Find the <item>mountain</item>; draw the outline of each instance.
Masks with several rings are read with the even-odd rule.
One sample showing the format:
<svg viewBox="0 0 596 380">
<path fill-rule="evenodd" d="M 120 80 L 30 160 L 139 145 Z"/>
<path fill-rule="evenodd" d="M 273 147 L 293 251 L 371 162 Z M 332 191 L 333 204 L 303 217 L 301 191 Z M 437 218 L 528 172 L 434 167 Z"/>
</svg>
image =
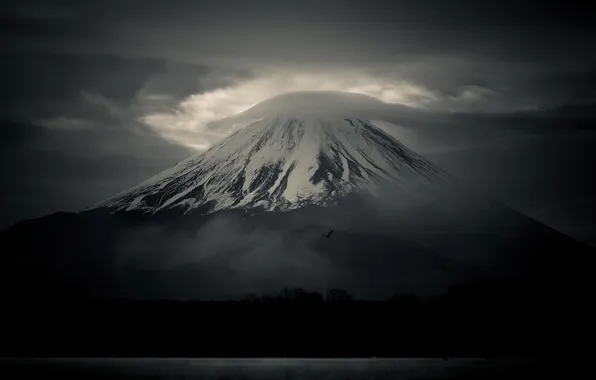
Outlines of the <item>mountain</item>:
<svg viewBox="0 0 596 380">
<path fill-rule="evenodd" d="M 1 233 L 0 244 L 5 260 L 0 277 L 5 295 L 82 296 L 113 296 L 135 298 L 225 298 L 292 287 L 323 289 L 340 286 L 363 298 L 385 298 L 394 293 L 409 292 L 425 295 L 438 293 L 463 282 L 483 280 L 507 281 L 542 293 L 575 292 L 584 288 L 594 261 L 593 252 L 584 245 L 474 190 L 415 152 L 380 128 L 384 103 L 362 95 L 324 92 L 305 92 L 282 95 L 263 102 L 243 113 L 214 123 L 209 127 L 235 131 L 221 142 L 80 213 L 61 213 L 19 224 Z M 334 229 L 330 238 L 321 236 Z"/>
<path fill-rule="evenodd" d="M 144 182 L 95 206 L 131 211 L 140 210 L 154 214 L 164 210 L 179 209 L 183 214 L 199 209 L 208 213 L 232 208 L 261 209 L 268 211 L 285 211 L 311 204 L 327 205 L 352 192 L 365 191 L 375 196 L 380 186 L 394 185 L 396 189 L 408 191 L 411 196 L 419 195 L 422 187 L 432 189 L 449 180 L 450 176 L 403 145 L 368 121 L 347 118 L 343 119 L 301 118 L 289 116 L 275 116 L 261 119 L 246 126 L 210 149 L 181 162 Z"/>
<path fill-rule="evenodd" d="M 203 214 L 232 208 L 261 209 L 272 211 L 291 210 L 307 204 L 331 204 L 347 194 L 358 191 L 373 193 L 381 186 L 390 182 L 414 196 L 423 187 L 435 189 L 450 179 L 449 175 L 411 150 L 369 121 L 358 118 L 358 115 L 371 115 L 388 105 L 364 94 L 324 92 L 296 92 L 273 97 L 240 114 L 216 122 L 210 127 L 231 130 L 240 129 L 205 152 L 198 153 L 145 181 L 90 208 L 114 208 L 118 210 L 140 210 L 151 214 L 174 209 L 186 213 L 200 209 Z"/>
</svg>

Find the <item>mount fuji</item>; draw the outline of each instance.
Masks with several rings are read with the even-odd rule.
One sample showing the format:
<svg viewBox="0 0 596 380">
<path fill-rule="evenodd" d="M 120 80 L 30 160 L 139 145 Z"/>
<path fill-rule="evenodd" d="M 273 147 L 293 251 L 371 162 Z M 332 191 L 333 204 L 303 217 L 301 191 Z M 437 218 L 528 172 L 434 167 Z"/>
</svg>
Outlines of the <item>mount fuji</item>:
<svg viewBox="0 0 596 380">
<path fill-rule="evenodd" d="M 153 298 L 224 298 L 294 286 L 321 289 L 340 286 L 364 298 L 383 298 L 400 291 L 431 295 L 463 282 L 490 279 L 525 285 L 550 292 L 564 283 L 572 286 L 589 275 L 583 272 L 592 267 L 594 256 L 590 248 L 474 190 L 412 150 L 384 130 L 388 104 L 363 95 L 328 92 L 303 92 L 280 95 L 265 101 L 240 114 L 212 123 L 209 128 L 233 131 L 223 141 L 79 213 L 59 213 L 44 218 L 23 222 L 2 233 L 0 244 L 6 258 L 3 289 L 17 288 L 29 294 L 50 293 Z M 407 120 L 410 108 L 397 107 Z M 335 231 L 329 239 L 320 237 L 331 229 Z"/>
<path fill-rule="evenodd" d="M 277 116 L 262 119 L 246 126 L 210 149 L 181 162 L 144 182 L 95 206 L 129 211 L 137 210 L 153 214 L 166 210 L 178 209 L 184 214 L 200 209 L 207 213 L 236 208 L 259 209 L 266 211 L 286 211 L 302 207 L 309 204 L 322 205 L 332 204 L 342 197 L 353 192 L 365 192 L 375 196 L 382 185 L 391 185 L 415 197 L 423 186 L 431 190 L 449 181 L 450 176 L 368 121 L 348 118 L 342 119 Z"/>
</svg>

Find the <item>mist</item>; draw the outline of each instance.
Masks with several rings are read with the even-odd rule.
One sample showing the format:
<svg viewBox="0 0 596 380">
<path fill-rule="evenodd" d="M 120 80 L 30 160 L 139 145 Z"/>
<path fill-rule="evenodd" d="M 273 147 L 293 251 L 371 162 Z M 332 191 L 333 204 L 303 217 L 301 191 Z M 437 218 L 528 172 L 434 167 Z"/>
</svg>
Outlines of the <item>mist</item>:
<svg viewBox="0 0 596 380">
<path fill-rule="evenodd" d="M 278 291 L 284 288 L 302 288 L 323 291 L 333 285 L 333 281 L 339 274 L 333 263 L 313 246 L 312 239 L 298 239 L 288 230 L 276 230 L 265 227 L 255 226 L 234 216 L 223 215 L 212 218 L 200 227 L 182 230 L 173 229 L 156 224 L 136 226 L 125 232 L 118 234 L 113 252 L 114 270 L 119 273 L 134 273 L 139 276 L 152 273 L 154 285 L 147 291 L 134 280 L 126 281 L 132 287 L 132 293 L 140 292 L 149 297 L 180 298 L 236 299 L 249 293 L 265 294 Z M 158 294 L 149 294 L 158 287 Z M 134 297 L 139 295 L 129 294 Z"/>
</svg>

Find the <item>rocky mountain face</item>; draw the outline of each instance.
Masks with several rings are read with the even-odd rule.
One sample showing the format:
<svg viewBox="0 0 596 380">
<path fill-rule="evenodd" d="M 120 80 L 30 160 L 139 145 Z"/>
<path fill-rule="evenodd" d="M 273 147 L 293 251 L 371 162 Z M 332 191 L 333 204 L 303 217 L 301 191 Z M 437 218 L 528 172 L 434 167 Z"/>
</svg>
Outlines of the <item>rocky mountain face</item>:
<svg viewBox="0 0 596 380">
<path fill-rule="evenodd" d="M 451 178 L 447 174 L 368 121 L 357 119 L 333 119 L 286 117 L 275 116 L 252 123 L 210 149 L 181 162 L 144 182 L 95 206 L 120 210 L 138 210 L 154 214 L 161 211 L 175 209 L 185 214 L 198 209 L 205 213 L 237 208 L 271 211 L 286 211 L 309 205 L 327 205 L 352 192 L 365 192 L 373 196 L 377 196 L 379 187 L 391 185 L 415 198 L 423 186 L 430 189 L 440 186 Z"/>
</svg>

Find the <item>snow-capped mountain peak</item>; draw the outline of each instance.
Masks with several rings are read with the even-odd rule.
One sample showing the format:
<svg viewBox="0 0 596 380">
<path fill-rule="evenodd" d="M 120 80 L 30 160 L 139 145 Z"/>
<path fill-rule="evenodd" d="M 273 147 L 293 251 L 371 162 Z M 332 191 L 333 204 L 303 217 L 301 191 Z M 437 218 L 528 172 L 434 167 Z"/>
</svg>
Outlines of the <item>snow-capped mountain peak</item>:
<svg viewBox="0 0 596 380">
<path fill-rule="evenodd" d="M 93 208 L 106 207 L 122 210 L 139 210 L 152 213 L 177 208 L 186 213 L 198 208 L 208 213 L 229 208 L 258 208 L 268 211 L 282 211 L 294 209 L 307 204 L 327 205 L 352 192 L 365 191 L 373 195 L 382 183 L 391 183 L 403 189 L 413 188 L 449 178 L 446 174 L 368 121 L 358 119 L 302 118 L 278 115 L 261 119 L 236 132 L 207 151 L 194 155 L 144 182 L 105 201 Z"/>
</svg>

